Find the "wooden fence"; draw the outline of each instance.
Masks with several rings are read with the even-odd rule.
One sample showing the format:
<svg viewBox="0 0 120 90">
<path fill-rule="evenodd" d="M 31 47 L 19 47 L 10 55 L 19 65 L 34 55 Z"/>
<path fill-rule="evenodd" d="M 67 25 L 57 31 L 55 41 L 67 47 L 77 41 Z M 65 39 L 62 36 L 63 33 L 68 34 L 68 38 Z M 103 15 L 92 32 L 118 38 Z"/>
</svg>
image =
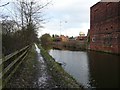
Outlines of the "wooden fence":
<svg viewBox="0 0 120 90">
<path fill-rule="evenodd" d="M 11 77 L 15 72 L 19 66 L 25 58 L 27 56 L 29 48 L 31 47 L 29 46 L 27 46 L 23 48 L 22 49 L 15 52 L 6 56 L 1 59 L 0 60 L 0 90 L 3 88 L 10 79 Z"/>
</svg>

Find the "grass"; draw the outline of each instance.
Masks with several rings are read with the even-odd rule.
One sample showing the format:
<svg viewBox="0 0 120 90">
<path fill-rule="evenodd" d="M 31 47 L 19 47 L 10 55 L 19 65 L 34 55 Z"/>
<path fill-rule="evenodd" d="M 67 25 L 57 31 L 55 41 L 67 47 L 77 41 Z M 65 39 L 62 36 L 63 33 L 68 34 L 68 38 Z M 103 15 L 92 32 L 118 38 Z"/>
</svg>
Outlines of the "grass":
<svg viewBox="0 0 120 90">
<path fill-rule="evenodd" d="M 38 61 L 36 59 L 36 53 L 34 45 L 32 45 L 32 46 L 29 52 L 28 51 L 28 56 L 26 58 L 18 68 L 14 75 L 11 77 L 10 81 L 6 84 L 5 88 L 34 88 L 35 86 L 34 85 L 34 81 L 36 81 L 36 74 L 38 71 L 37 67 L 34 65 L 37 65 Z"/>
<path fill-rule="evenodd" d="M 37 61 L 35 47 L 33 44 L 29 52 L 27 57 L 26 58 L 17 70 L 13 76 L 10 80 L 5 87 L 6 88 L 38 88 L 38 86 L 33 82 L 37 82 L 38 78 L 37 76 L 38 76 L 40 69 L 38 63 L 39 65 L 38 59 Z M 64 70 L 57 62 L 55 62 L 54 58 L 52 58 L 39 44 L 38 46 L 41 50 L 41 54 L 42 54 L 47 65 L 48 76 L 49 74 L 52 78 L 52 80 L 53 82 L 48 83 L 51 84 L 53 83 L 55 86 L 55 88 L 74 88 L 80 90 L 84 89 L 82 87 L 82 86 L 77 83 L 75 79 L 66 72 Z"/>
<path fill-rule="evenodd" d="M 45 60 L 46 60 L 48 69 L 50 74 L 51 74 L 58 87 L 63 88 L 75 88 L 81 90 L 83 89 L 83 86 L 82 86 L 76 82 L 76 80 L 66 72 L 64 70 L 56 61 L 55 63 L 55 59 L 51 56 L 49 55 L 47 51 L 46 51 L 39 45 L 37 46 L 41 49 L 41 53 Z"/>
</svg>

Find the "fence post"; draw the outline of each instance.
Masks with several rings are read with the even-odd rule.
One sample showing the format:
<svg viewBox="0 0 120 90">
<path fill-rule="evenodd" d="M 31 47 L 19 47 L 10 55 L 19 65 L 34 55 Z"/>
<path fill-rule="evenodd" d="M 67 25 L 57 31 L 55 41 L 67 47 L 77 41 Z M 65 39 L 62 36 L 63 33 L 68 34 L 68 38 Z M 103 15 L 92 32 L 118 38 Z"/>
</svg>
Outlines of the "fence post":
<svg viewBox="0 0 120 90">
<path fill-rule="evenodd" d="M 2 89 L 2 59 L 0 59 L 0 90 Z"/>
<path fill-rule="evenodd" d="M 2 89 L 2 26 L 0 21 L 0 90 Z"/>
</svg>

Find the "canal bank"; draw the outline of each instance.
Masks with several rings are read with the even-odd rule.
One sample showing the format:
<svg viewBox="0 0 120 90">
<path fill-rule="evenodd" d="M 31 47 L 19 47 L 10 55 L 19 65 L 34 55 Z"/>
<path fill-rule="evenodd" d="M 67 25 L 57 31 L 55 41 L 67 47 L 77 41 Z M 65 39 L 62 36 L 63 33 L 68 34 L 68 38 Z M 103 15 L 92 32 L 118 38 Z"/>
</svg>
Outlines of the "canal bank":
<svg viewBox="0 0 120 90">
<path fill-rule="evenodd" d="M 45 54 L 45 49 L 44 51 L 39 49 L 37 45 L 35 43 L 35 45 L 33 44 L 28 54 L 28 55 L 24 61 L 17 70 L 10 80 L 6 85 L 4 88 L 5 89 L 14 89 L 23 88 L 27 89 L 31 88 L 38 89 L 42 89 L 49 90 L 55 88 L 74 88 L 79 90 L 83 90 L 82 86 L 81 88 L 80 86 L 74 79 L 63 70 L 61 66 L 54 61 L 52 60 L 50 60 L 45 56 L 50 57 L 46 55 L 48 55 L 49 54 Z M 42 54 L 42 51 L 45 55 L 44 59 L 41 54 Z"/>
<path fill-rule="evenodd" d="M 37 46 L 40 48 L 42 56 L 43 56 L 47 63 L 48 69 L 48 71 L 52 76 L 58 87 L 59 88 L 75 88 L 81 90 L 83 89 L 83 87 L 80 83 L 79 85 L 77 81 L 76 83 L 76 80 L 66 72 L 64 70 L 59 63 L 56 62 L 54 58 L 50 56 L 48 52 L 43 49 L 40 45 Z"/>
<path fill-rule="evenodd" d="M 76 40 L 71 40 L 73 41 L 61 42 L 54 42 L 52 43 L 52 47 L 55 49 L 65 50 L 78 51 L 82 50 L 83 51 L 87 49 L 87 43 L 85 41 L 83 42 Z"/>
<path fill-rule="evenodd" d="M 87 42 L 83 44 L 77 42 L 70 44 L 72 43 L 68 43 L 64 42 L 65 43 L 60 42 L 58 43 L 53 43 L 51 46 L 50 44 L 51 48 L 59 50 L 64 50 L 77 51 L 91 51 L 103 53 L 109 54 L 120 55 L 120 53 L 115 53 L 111 51 L 101 50 L 97 49 L 95 50 L 90 48 L 90 46 Z M 43 44 L 43 46 L 44 46 L 44 45 Z M 47 47 L 48 47 L 48 46 L 47 45 Z"/>
<path fill-rule="evenodd" d="M 15 89 L 31 89 L 29 88 L 39 89 L 43 88 L 46 90 L 49 89 L 47 88 L 51 89 L 56 87 L 56 85 L 54 81 L 47 71 L 46 64 L 42 58 L 40 53 L 35 45 L 33 44 L 28 53 L 28 56 L 26 58 L 19 67 L 15 73 L 11 78 L 10 80 L 3 89 L 7 89 L 5 90 L 12 89 L 10 90 Z"/>
</svg>

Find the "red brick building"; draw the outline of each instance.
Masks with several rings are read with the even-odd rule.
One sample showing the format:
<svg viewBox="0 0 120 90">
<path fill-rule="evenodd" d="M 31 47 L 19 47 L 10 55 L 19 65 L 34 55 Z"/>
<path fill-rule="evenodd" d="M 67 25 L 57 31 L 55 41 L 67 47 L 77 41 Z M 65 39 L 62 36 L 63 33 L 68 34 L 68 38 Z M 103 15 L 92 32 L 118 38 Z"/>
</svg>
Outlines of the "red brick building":
<svg viewBox="0 0 120 90">
<path fill-rule="evenodd" d="M 97 3 L 90 8 L 91 9 L 90 14 L 91 12 L 90 19 L 90 49 L 93 50 L 108 52 L 113 53 L 119 53 L 120 55 L 120 2 L 99 2 Z"/>
</svg>

